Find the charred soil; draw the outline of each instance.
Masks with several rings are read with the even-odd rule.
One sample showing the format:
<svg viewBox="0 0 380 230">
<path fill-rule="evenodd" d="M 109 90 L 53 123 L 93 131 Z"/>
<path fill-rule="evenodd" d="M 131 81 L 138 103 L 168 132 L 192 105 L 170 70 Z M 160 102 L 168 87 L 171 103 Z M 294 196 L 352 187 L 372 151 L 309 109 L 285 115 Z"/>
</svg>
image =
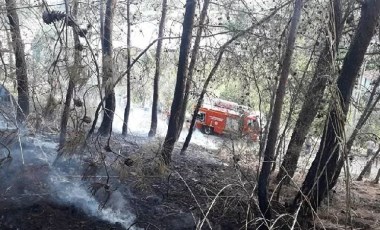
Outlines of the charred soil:
<svg viewBox="0 0 380 230">
<path fill-rule="evenodd" d="M 73 205 L 67 206 L 67 205 L 50 202 L 46 200 L 41 200 L 32 205 L 23 207 L 18 207 L 11 204 L 7 204 L 0 202 L 1 207 L 0 210 L 0 229 L 5 230 L 27 229 L 30 230 L 54 230 L 58 229 L 63 230 L 83 229 L 90 230 L 98 230 L 105 229 L 120 230 L 125 229 L 119 224 L 112 224 L 108 222 L 100 220 L 97 218 L 91 217 L 84 213 L 84 212 Z"/>
<path fill-rule="evenodd" d="M 83 170 L 80 176 L 86 174 L 85 183 L 104 184 L 105 188 L 111 187 L 109 196 L 104 200 L 100 198 L 101 189 L 92 190 L 100 204 L 104 201 L 105 207 L 118 205 L 119 197 L 111 195 L 117 191 L 129 202 L 123 204 L 136 216 L 129 226 L 146 229 L 194 229 L 202 227 L 202 229 L 256 229 L 261 217 L 257 207 L 256 192 L 256 178 L 259 162 L 257 155 L 257 147 L 253 144 L 227 140 L 216 151 L 192 144 L 185 155 L 180 155 L 180 144 L 176 146 L 170 168 L 166 167 L 160 163 L 159 153 L 162 140 L 156 139 L 130 137 L 126 138 L 115 135 L 107 146 L 107 139 L 88 144 L 89 152 L 107 155 L 107 171 L 101 169 L 101 165 L 93 166 L 92 170 Z M 79 205 L 60 201 L 47 188 L 46 176 L 51 172 L 47 164 L 33 164 L 27 166 L 8 169 L 7 173 L 0 173 L 0 229 L 127 229 L 128 226 L 104 221 L 97 216 L 90 215 L 82 210 Z M 351 221 L 347 221 L 347 214 L 344 184 L 340 183 L 323 206 L 315 222 L 317 229 L 344 229 L 349 222 L 354 228 L 365 229 L 379 229 L 380 205 L 380 187 L 364 180 L 364 182 L 353 182 L 351 188 Z M 272 200 L 272 207 L 278 216 L 286 212 L 286 203 L 290 203 L 297 189 L 290 187 L 284 187 L 279 201 Z M 278 229 L 284 229 L 287 224 L 291 224 L 291 218 L 278 221 Z M 62 159 L 70 159 L 76 156 L 63 156 Z M 271 185 L 272 192 L 276 189 L 276 185 Z M 68 176 L 68 181 L 74 178 Z M 85 164 L 90 164 L 82 159 Z M 86 187 L 91 190 L 91 186 Z"/>
</svg>

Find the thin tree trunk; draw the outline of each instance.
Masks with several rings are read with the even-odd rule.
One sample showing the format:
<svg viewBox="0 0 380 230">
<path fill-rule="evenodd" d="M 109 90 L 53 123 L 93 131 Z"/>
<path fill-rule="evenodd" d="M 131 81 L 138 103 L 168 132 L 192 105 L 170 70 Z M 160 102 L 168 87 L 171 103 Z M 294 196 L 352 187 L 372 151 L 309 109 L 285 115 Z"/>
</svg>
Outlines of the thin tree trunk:
<svg viewBox="0 0 380 230">
<path fill-rule="evenodd" d="M 224 45 L 221 46 L 217 60 L 213 68 L 209 74 L 203 86 L 201 94 L 199 98 L 196 106 L 193 113 L 192 120 L 191 122 L 189 131 L 181 151 L 181 153 L 184 153 L 187 149 L 191 140 L 193 129 L 200 107 L 201 106 L 203 101 L 204 95 L 206 92 L 208 85 L 215 73 L 220 64 L 220 62 L 223 56 L 223 54 L 226 48 L 233 42 L 244 35 L 249 32 L 253 29 L 262 24 L 272 17 L 274 15 L 280 10 L 289 4 L 288 2 L 280 7 L 276 8 L 273 12 L 255 24 L 254 24 L 245 30 L 238 33 L 224 44 Z"/>
<path fill-rule="evenodd" d="M 220 49 L 219 53 L 218 58 L 213 68 L 209 74 L 204 84 L 196 106 L 194 110 L 191 122 L 189 131 L 182 148 L 181 150 L 181 154 L 185 153 L 189 145 L 192 135 L 194 129 L 191 127 L 194 127 L 199 110 L 203 102 L 204 96 L 206 94 L 209 83 L 214 75 L 215 75 L 216 71 L 218 68 L 222 59 L 226 46 L 224 46 Z"/>
<path fill-rule="evenodd" d="M 99 0 L 100 7 L 99 8 L 100 24 L 100 35 L 102 39 L 104 35 L 104 0 Z M 103 38 L 101 41 L 101 47 L 103 51 L 104 47 Z"/>
<path fill-rule="evenodd" d="M 367 172 L 370 172 L 370 167 L 371 169 L 372 164 L 374 161 L 378 156 L 380 152 L 380 145 L 378 149 L 374 154 L 369 160 L 366 164 L 365 166 L 359 175 L 356 180 L 358 181 L 362 181 L 362 180 L 364 176 Z"/>
<path fill-rule="evenodd" d="M 317 41 L 314 46 L 310 55 L 310 57 L 306 65 L 301 78 L 300 81 L 297 86 L 293 91 L 294 91 L 291 95 L 291 100 L 290 107 L 287 119 L 286 124 L 280 138 L 281 142 L 286 140 L 286 133 L 289 127 L 292 120 L 293 114 L 296 107 L 295 104 L 300 100 L 300 96 L 299 96 L 301 89 L 304 84 L 304 81 L 310 65 L 314 57 L 317 46 L 318 41 Z M 279 143 L 277 149 L 276 155 L 275 155 L 271 172 L 273 173 L 274 172 L 276 167 L 276 163 L 278 155 L 283 154 L 284 149 L 280 153 L 280 147 L 281 145 L 285 145 L 285 143 Z M 279 188 L 278 192 L 279 194 L 280 190 Z M 278 163 L 281 165 L 281 162 Z"/>
<path fill-rule="evenodd" d="M 191 55 L 191 58 L 185 86 L 184 99 L 181 114 L 180 125 L 181 129 L 182 129 L 185 118 L 187 106 L 189 98 L 189 94 L 192 83 L 194 70 L 198 55 L 200 44 L 202 32 L 203 32 L 205 25 L 204 25 L 206 17 L 207 17 L 207 13 L 210 0 L 204 0 L 201 13 L 200 15 L 198 28 L 193 48 Z M 177 135 L 177 139 L 178 139 L 180 134 L 180 129 Z M 192 128 L 192 126 L 189 127 Z"/>
<path fill-rule="evenodd" d="M 143 51 L 141 51 L 131 63 L 131 64 L 127 70 L 122 73 L 116 80 L 112 85 L 112 88 L 116 86 L 123 78 L 127 73 L 133 66 L 133 65 L 137 63 L 138 61 L 149 49 L 151 47 L 160 39 L 156 39 L 148 45 Z M 87 135 L 87 139 L 88 138 L 94 133 L 95 129 L 98 119 L 100 110 L 103 106 L 102 105 L 106 98 L 102 98 L 95 112 L 94 120 L 93 121 L 90 129 Z"/>
<path fill-rule="evenodd" d="M 377 94 L 377 90 L 380 85 L 380 77 L 376 79 L 376 80 L 365 108 L 359 119 L 357 124 L 356 125 L 354 130 L 346 144 L 345 152 L 343 156 L 339 159 L 337 169 L 331 182 L 330 187 L 334 187 L 336 184 L 338 180 L 341 170 L 343 167 L 345 161 L 345 157 L 349 155 L 354 142 L 362 127 L 363 127 L 374 110 L 376 106 L 380 99 L 380 94 Z"/>
<path fill-rule="evenodd" d="M 196 2 L 195 0 L 187 0 L 185 14 L 183 24 L 183 28 L 181 40 L 180 51 L 177 74 L 177 78 L 173 101 L 172 103 L 170 116 L 168 129 L 163 146 L 161 154 L 166 165 L 170 164 L 171 160 L 171 154 L 173 150 L 175 142 L 177 141 L 177 136 L 178 130 L 182 127 L 179 127 L 179 123 L 181 114 L 181 109 L 183 104 L 185 83 L 187 74 L 188 60 L 188 56 L 191 43 L 194 18 Z"/>
<path fill-rule="evenodd" d="M 380 175 L 380 167 L 377 174 L 377 175 L 374 181 L 373 182 L 374 184 L 378 184 L 379 183 Z"/>
<path fill-rule="evenodd" d="M 6 0 L 7 16 L 9 20 L 10 28 L 12 39 L 13 47 L 15 55 L 16 63 L 16 67 L 17 89 L 18 95 L 17 118 L 18 121 L 23 122 L 29 114 L 29 96 L 27 70 L 27 63 L 26 65 L 24 46 L 20 30 L 19 18 L 16 9 L 17 9 L 16 0 Z"/>
<path fill-rule="evenodd" d="M 8 30 L 6 30 L 6 34 L 7 46 L 10 51 L 11 49 L 12 51 L 13 47 L 10 31 Z M 9 73 L 10 75 L 13 71 L 14 63 L 14 58 L 11 54 L 10 52 L 8 57 L 9 59 Z M 13 90 L 15 90 L 17 89 L 17 85 L 15 81 L 11 82 L 13 83 Z"/>
<path fill-rule="evenodd" d="M 159 91 L 160 71 L 161 53 L 163 40 L 161 39 L 160 39 L 157 44 L 156 55 L 155 59 L 156 63 L 155 75 L 154 76 L 153 97 L 152 108 L 151 121 L 151 125 L 150 130 L 148 136 L 152 137 L 156 135 L 157 125 L 157 110 L 159 98 Z M 159 27 L 158 38 L 159 38 L 163 37 L 164 33 L 166 16 L 167 10 L 167 0 L 163 0 L 162 3 L 162 11 L 160 23 Z"/>
<path fill-rule="evenodd" d="M 66 141 L 67 125 L 69 117 L 71 101 L 73 97 L 73 93 L 75 85 L 75 79 L 80 76 L 80 72 L 81 72 L 79 68 L 81 63 L 81 52 L 78 48 L 81 44 L 80 45 L 79 37 L 75 28 L 73 26 L 72 29 L 74 40 L 74 45 L 75 49 L 74 54 L 74 60 L 72 68 L 73 70 L 74 71 L 70 72 L 68 89 L 67 89 L 65 101 L 61 119 L 59 143 L 59 147 L 62 148 Z M 72 15 L 75 19 L 77 17 L 78 11 L 78 0 L 74 0 L 73 4 Z"/>
<path fill-rule="evenodd" d="M 116 2 L 115 0 L 107 0 L 104 26 L 103 47 L 103 83 L 105 87 L 105 102 L 103 119 L 98 131 L 102 135 L 107 135 L 111 134 L 115 108 L 115 97 L 113 81 L 113 66 L 112 35 L 112 29 L 114 10 Z"/>
<path fill-rule="evenodd" d="M 268 132 L 268 128 L 270 125 L 271 118 L 272 118 L 274 103 L 276 95 L 276 87 L 278 84 L 278 79 L 277 77 L 274 85 L 273 85 L 271 90 L 270 105 L 268 112 L 268 114 L 264 117 L 266 117 L 268 122 L 266 123 L 261 136 L 259 152 L 259 159 L 261 162 L 262 157 L 264 154 L 265 148 L 266 150 Z M 257 171 L 257 174 L 259 174 L 259 171 Z"/>
<path fill-rule="evenodd" d="M 261 171 L 259 176 L 258 187 L 258 194 L 259 206 L 261 211 L 266 219 L 270 221 L 271 217 L 272 217 L 267 194 L 268 192 L 268 180 L 270 173 L 272 163 L 275 150 L 276 142 L 278 134 L 284 97 L 285 95 L 285 88 L 289 73 L 295 42 L 298 26 L 301 17 L 301 13 L 303 4 L 303 0 L 296 0 L 295 5 L 288 36 L 287 45 L 282 64 L 281 74 L 280 75 L 279 84 L 277 88 L 276 97 L 274 105 L 272 117 L 269 129 L 268 138 L 266 148 L 264 154 L 264 158 Z M 264 229 L 267 226 L 262 225 Z"/>
<path fill-rule="evenodd" d="M 336 170 L 338 157 L 342 151 L 341 146 L 344 145 L 343 141 L 345 136 L 344 127 L 355 82 L 364 58 L 365 53 L 374 34 L 380 10 L 380 1 L 374 0 L 366 0 L 362 5 L 360 21 L 354 37 L 344 60 L 342 70 L 337 82 L 338 90 L 334 95 L 336 99 L 331 105 L 330 112 L 326 122 L 326 126 L 321 140 L 320 147 L 310 169 L 304 181 L 300 191 L 294 199 L 294 209 L 296 209 L 301 205 L 300 217 L 305 216 L 310 216 L 313 210 L 317 211 L 321 203 L 326 196 L 331 188 L 329 186 Z M 305 200 L 306 198 L 307 202 L 301 202 Z"/>
<path fill-rule="evenodd" d="M 318 109 L 324 96 L 324 92 L 327 85 L 328 81 L 335 82 L 332 76 L 333 70 L 333 62 L 335 59 L 335 54 L 337 50 L 343 28 L 341 10 L 341 0 L 334 0 L 333 7 L 331 7 L 330 20 L 331 24 L 335 25 L 335 26 L 330 33 L 334 36 L 335 41 L 327 40 L 318 60 L 316 69 L 312 80 L 307 87 L 309 89 L 307 94 L 305 95 L 305 99 L 300 112 L 285 155 L 276 179 L 284 184 L 288 184 L 293 176 L 297 168 L 297 164 L 306 136 L 308 133 L 312 123 L 317 115 Z"/>
<path fill-rule="evenodd" d="M 273 160 L 273 163 L 271 169 L 271 173 L 273 173 L 275 171 L 276 167 L 276 162 L 279 155 L 283 155 L 285 146 L 286 138 L 286 134 L 289 128 L 293 112 L 293 109 L 291 109 L 295 107 L 289 107 L 291 108 L 289 112 L 285 123 L 285 127 L 283 128 L 283 132 L 280 134 L 278 143 Z"/>
<path fill-rule="evenodd" d="M 124 113 L 124 118 L 122 132 L 123 136 L 127 135 L 128 131 L 128 125 L 129 117 L 131 102 L 131 67 L 130 69 L 131 63 L 131 29 L 130 8 L 130 0 L 128 0 L 127 3 L 127 53 L 127 69 L 128 67 L 127 76 L 127 101 Z M 160 39 L 159 42 L 161 41 Z"/>
</svg>

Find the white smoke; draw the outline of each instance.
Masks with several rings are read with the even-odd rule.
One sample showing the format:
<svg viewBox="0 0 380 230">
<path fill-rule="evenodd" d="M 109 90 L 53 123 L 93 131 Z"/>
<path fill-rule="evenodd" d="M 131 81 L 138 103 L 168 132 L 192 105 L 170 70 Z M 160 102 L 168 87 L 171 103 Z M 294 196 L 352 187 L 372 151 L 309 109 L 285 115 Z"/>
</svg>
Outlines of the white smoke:
<svg viewBox="0 0 380 230">
<path fill-rule="evenodd" d="M 7 181 L 14 181 L 18 184 L 13 184 L 8 188 L 12 189 L 6 194 L 12 199 L 17 199 L 17 197 L 32 197 L 34 191 L 43 191 L 44 195 L 56 202 L 63 205 L 72 205 L 90 215 L 111 223 L 119 223 L 126 229 L 130 227 L 134 222 L 135 216 L 130 210 L 127 199 L 117 190 L 113 191 L 104 209 L 100 209 L 100 204 L 96 198 L 90 192 L 87 182 L 81 181 L 82 168 L 79 160 L 72 159 L 68 162 L 61 163 L 58 167 L 52 166 L 57 154 L 57 144 L 48 137 L 38 136 L 34 137 L 22 137 L 23 149 L 15 148 L 12 152 L 12 162 L 8 167 L 0 168 L 0 176 L 8 175 Z M 43 168 L 44 173 L 38 173 L 30 176 L 38 177 L 38 183 L 31 183 L 30 181 L 18 180 L 12 180 L 13 177 L 29 178 L 29 175 L 23 175 L 34 171 L 28 171 L 28 169 Z M 11 190 L 18 188 L 19 184 L 25 184 L 26 189 L 18 190 Z M 30 198 L 26 203 L 34 203 L 33 198 Z M 46 183 L 47 186 L 42 186 L 41 182 Z M 21 156 L 24 156 L 24 161 L 21 160 Z M 133 227 L 129 229 L 137 229 Z"/>
<path fill-rule="evenodd" d="M 124 198 L 119 191 L 114 191 L 111 195 L 106 207 L 101 209 L 99 207 L 99 203 L 93 195 L 89 194 L 88 190 L 82 182 L 82 184 L 78 181 L 73 180 L 72 178 L 68 179 L 62 176 L 62 172 L 56 171 L 50 175 L 50 179 L 52 188 L 60 200 L 66 203 L 74 205 L 81 209 L 89 215 L 98 217 L 103 220 L 113 223 L 119 223 L 127 229 L 131 226 L 135 219 L 135 216 L 129 211 L 129 207 L 127 202 Z"/>
<path fill-rule="evenodd" d="M 142 137 L 147 137 L 149 132 L 151 121 L 151 107 L 144 107 L 134 104 L 132 104 L 130 112 L 128 126 L 128 130 L 129 134 Z M 216 136 L 202 134 L 199 130 L 195 130 L 192 136 L 191 143 L 211 149 L 218 149 L 222 142 L 220 138 Z M 113 124 L 113 131 L 117 133 L 121 133 L 122 131 L 124 112 L 126 101 L 121 95 L 116 96 L 116 107 L 114 119 Z M 168 128 L 166 115 L 163 113 L 158 113 L 157 136 L 161 137 L 165 137 Z M 188 128 L 184 127 L 180 135 L 179 142 L 184 142 L 186 137 L 188 133 Z"/>
</svg>

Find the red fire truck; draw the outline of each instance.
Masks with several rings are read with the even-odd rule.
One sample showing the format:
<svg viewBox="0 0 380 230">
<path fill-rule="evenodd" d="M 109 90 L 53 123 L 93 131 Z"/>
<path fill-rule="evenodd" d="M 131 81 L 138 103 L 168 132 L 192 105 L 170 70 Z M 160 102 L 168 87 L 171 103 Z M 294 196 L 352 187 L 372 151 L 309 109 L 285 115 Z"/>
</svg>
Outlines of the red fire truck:
<svg viewBox="0 0 380 230">
<path fill-rule="evenodd" d="M 196 128 L 200 129 L 204 133 L 209 135 L 214 133 L 219 134 L 228 134 L 241 137 L 247 137 L 253 140 L 253 141 L 257 141 L 260 133 L 259 117 L 258 113 L 251 111 L 249 107 L 240 105 L 236 103 L 224 100 L 218 99 L 214 99 L 208 104 L 203 104 L 199 111 L 196 122 Z"/>
</svg>

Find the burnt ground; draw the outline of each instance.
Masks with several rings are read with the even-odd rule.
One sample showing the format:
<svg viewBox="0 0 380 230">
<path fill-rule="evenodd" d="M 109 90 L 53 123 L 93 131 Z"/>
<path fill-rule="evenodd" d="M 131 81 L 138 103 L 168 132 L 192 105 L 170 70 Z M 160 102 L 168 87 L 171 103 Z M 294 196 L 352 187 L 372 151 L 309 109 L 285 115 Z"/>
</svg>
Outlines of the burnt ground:
<svg viewBox="0 0 380 230">
<path fill-rule="evenodd" d="M 105 207 L 121 206 L 132 213 L 136 217 L 126 225 L 112 219 L 107 217 L 102 217 L 96 212 L 90 212 L 78 203 L 84 200 L 76 200 L 69 202 L 73 197 L 58 199 L 58 191 L 52 187 L 49 175 L 53 173 L 51 165 L 27 159 L 24 161 L 33 163 L 20 166 L 16 159 L 8 166 L 3 166 L 0 170 L 0 229 L 126 229 L 131 226 L 146 229 L 195 229 L 201 226 L 205 229 L 256 229 L 260 220 L 255 192 L 258 161 L 257 146 L 240 142 L 227 141 L 217 150 L 211 150 L 193 144 L 184 156 L 179 154 L 181 145 L 175 147 L 172 165 L 168 168 L 160 164 L 158 152 L 162 139 L 154 139 L 130 137 L 126 139 L 116 135 L 112 140 L 110 145 L 112 152 L 104 150 L 105 140 L 97 141 L 90 144 L 89 151 L 92 157 L 107 156 L 109 181 L 105 181 L 107 173 L 98 165 L 91 168 L 92 162 L 86 160 L 83 150 L 75 155 L 61 157 L 65 165 L 73 165 L 69 168 L 58 165 L 65 170 L 59 171 L 68 180 L 80 180 L 84 173 L 88 179 L 81 182 L 88 191 L 100 184 L 94 191 L 94 196 L 102 205 L 106 200 Z M 351 192 L 351 205 L 352 226 L 356 229 L 380 229 L 380 186 L 365 181 L 352 183 Z M 317 229 L 345 229 L 347 215 L 344 184 L 340 184 L 325 203 L 319 213 L 319 218 L 315 221 Z M 271 203 L 279 216 L 285 209 L 284 204 L 294 198 L 295 188 L 283 188 L 283 195 L 278 202 Z M 79 167 L 72 158 L 79 158 L 89 167 Z M 278 221 L 277 229 L 282 229 L 292 222 Z M 128 201 L 122 203 L 116 192 Z M 74 193 L 74 187 L 69 187 L 68 193 Z M 104 191 L 111 191 L 109 198 Z M 271 185 L 271 192 L 275 189 L 275 185 Z M 36 153 L 36 149 L 31 148 L 31 152 Z M 60 184 L 58 190 L 64 189 Z"/>
<path fill-rule="evenodd" d="M 1 207 L 0 210 L 0 229 L 5 230 L 23 229 L 36 230 L 77 229 L 100 230 L 105 229 L 120 230 L 125 229 L 119 224 L 111 224 L 108 222 L 100 220 L 96 218 L 92 218 L 73 205 L 68 206 L 45 200 L 42 200 L 32 205 L 24 207 L 16 207 L 11 204 L 7 204 L 0 202 Z"/>
</svg>

